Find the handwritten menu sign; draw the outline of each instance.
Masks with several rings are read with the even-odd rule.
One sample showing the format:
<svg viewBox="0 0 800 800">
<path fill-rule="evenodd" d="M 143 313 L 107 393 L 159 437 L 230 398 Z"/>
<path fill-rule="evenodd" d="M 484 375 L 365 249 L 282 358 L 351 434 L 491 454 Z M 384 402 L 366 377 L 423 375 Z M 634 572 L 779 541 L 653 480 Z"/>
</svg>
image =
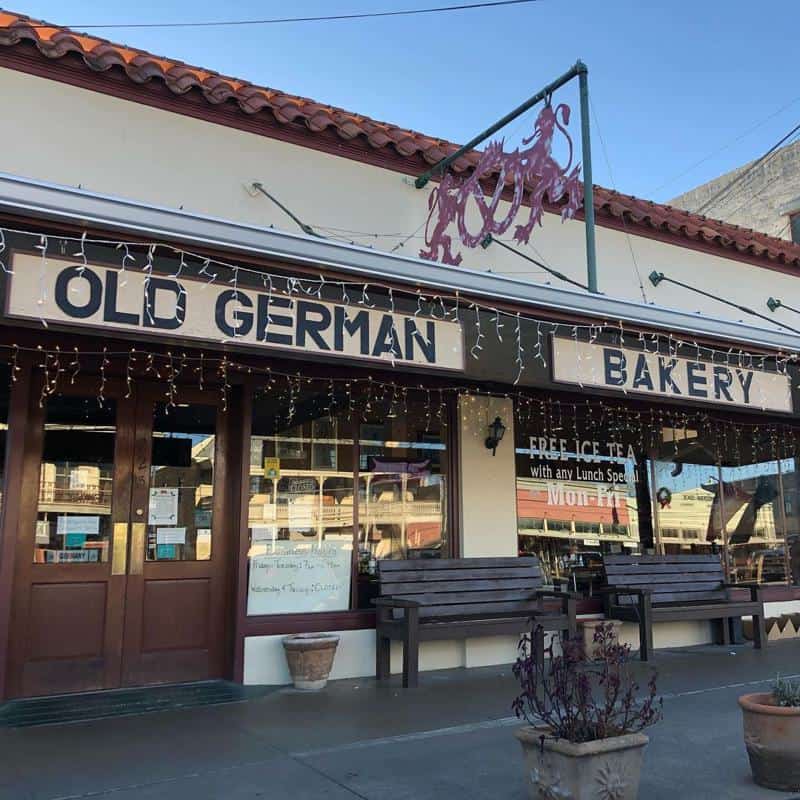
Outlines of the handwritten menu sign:
<svg viewBox="0 0 800 800">
<path fill-rule="evenodd" d="M 352 547 L 352 542 L 308 542 L 275 541 L 263 545 L 265 551 L 251 555 L 248 594 L 248 615 L 346 610 L 349 606 Z"/>
</svg>

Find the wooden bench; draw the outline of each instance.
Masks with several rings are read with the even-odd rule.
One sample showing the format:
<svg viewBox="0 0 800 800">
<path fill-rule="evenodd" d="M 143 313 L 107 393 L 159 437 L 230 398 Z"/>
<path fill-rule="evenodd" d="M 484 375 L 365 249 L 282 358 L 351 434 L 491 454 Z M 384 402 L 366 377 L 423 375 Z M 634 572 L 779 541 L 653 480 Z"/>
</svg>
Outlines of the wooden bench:
<svg viewBox="0 0 800 800">
<path fill-rule="evenodd" d="M 376 636 L 376 675 L 379 681 L 388 679 L 390 672 L 390 643 L 392 639 L 403 641 L 403 687 L 416 687 L 418 682 L 419 645 L 421 641 L 440 640 L 519 634 L 529 629 L 532 618 L 547 631 L 562 631 L 571 636 L 576 634 L 576 599 L 574 595 L 543 589 L 543 578 L 538 559 L 531 557 L 492 558 L 379 560 L 379 596 L 373 601 L 377 607 Z M 542 605 L 545 597 L 560 600 L 560 607 L 551 611 Z M 536 646 L 543 659 L 543 631 L 538 631 Z"/>
<path fill-rule="evenodd" d="M 604 565 L 606 586 L 600 590 L 604 596 L 606 618 L 638 622 L 640 637 L 640 658 L 647 661 L 653 650 L 653 624 L 657 622 L 695 620 L 717 620 L 722 631 L 718 637 L 719 643 L 730 644 L 730 631 L 728 620 L 746 615 L 753 615 L 754 647 L 760 648 L 766 645 L 763 602 L 760 598 L 758 586 L 740 587 L 750 591 L 750 600 L 731 599 L 730 590 L 736 586 L 726 583 L 722 565 L 718 555 L 702 555 L 633 556 L 613 555 L 604 557 Z"/>
</svg>

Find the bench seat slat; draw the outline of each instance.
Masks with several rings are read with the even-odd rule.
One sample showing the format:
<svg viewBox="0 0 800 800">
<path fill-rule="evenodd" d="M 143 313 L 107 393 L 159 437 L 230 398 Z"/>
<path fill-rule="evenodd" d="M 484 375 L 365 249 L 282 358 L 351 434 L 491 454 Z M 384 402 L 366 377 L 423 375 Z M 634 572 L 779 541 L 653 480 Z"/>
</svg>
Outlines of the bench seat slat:
<svg viewBox="0 0 800 800">
<path fill-rule="evenodd" d="M 535 598 L 531 598 L 532 593 L 531 589 L 515 589 L 501 590 L 484 590 L 472 592 L 466 591 L 450 591 L 434 592 L 426 594 L 412 594 L 398 593 L 391 596 L 416 601 L 424 605 L 436 605 L 480 603 L 492 604 L 498 601 L 519 601 L 538 602 Z"/>
<path fill-rule="evenodd" d="M 515 567 L 527 563 L 538 568 L 538 560 L 530 557 L 502 557 L 488 558 L 475 558 L 453 559 L 439 558 L 404 560 L 383 560 L 379 562 L 380 568 L 383 572 L 388 572 L 408 569 L 410 564 L 415 569 L 450 569 L 459 570 L 463 569 L 486 568 L 495 571 L 503 567 Z"/>
<path fill-rule="evenodd" d="M 388 580 L 381 583 L 381 591 L 383 596 L 408 596 L 427 593 L 434 591 L 455 591 L 470 592 L 483 590 L 516 589 L 526 589 L 531 593 L 542 587 L 542 580 L 525 577 L 521 578 L 508 578 L 492 580 L 488 579 L 475 579 L 459 581 L 452 581 L 448 579 L 437 581 L 396 582 Z"/>
<path fill-rule="evenodd" d="M 658 555 L 628 556 L 612 554 L 604 557 L 604 564 L 611 565 L 629 563 L 662 565 L 663 564 L 678 564 L 682 566 L 692 563 L 720 563 L 719 555 L 708 554 L 666 555 L 662 556 Z"/>
<path fill-rule="evenodd" d="M 605 566 L 605 572 L 609 577 L 619 575 L 645 575 L 668 574 L 713 574 L 722 572 L 721 564 L 699 564 L 677 565 L 672 564 L 656 565 L 651 564 L 645 565 L 625 565 Z"/>
<path fill-rule="evenodd" d="M 535 612 L 539 607 L 537 601 L 508 601 L 504 602 L 494 602 L 490 603 L 482 602 L 455 604 L 443 604 L 422 606 L 419 611 L 420 617 L 473 616 L 489 613 L 501 616 L 505 613 Z"/>
<path fill-rule="evenodd" d="M 643 575 L 608 575 L 608 586 L 627 586 L 654 587 L 662 585 L 679 585 L 713 581 L 718 584 L 722 582 L 722 574 L 706 573 L 699 574 L 694 573 L 690 574 L 669 574 Z"/>
<path fill-rule="evenodd" d="M 433 570 L 419 570 L 415 568 L 402 571 L 393 571 L 387 572 L 379 565 L 379 572 L 382 581 L 388 581 L 394 583 L 404 581 L 414 582 L 423 580 L 432 582 L 447 581 L 466 581 L 476 579 L 489 579 L 520 578 L 541 579 L 541 572 L 528 567 L 506 568 L 494 571 L 485 569 L 477 569 L 449 570 L 445 569 Z"/>
<path fill-rule="evenodd" d="M 458 620 L 426 621 L 419 627 L 419 637 L 421 641 L 462 639 L 477 637 L 524 633 L 531 629 L 528 615 L 519 615 L 496 618 L 492 617 Z M 569 625 L 567 616 L 554 614 L 535 618 L 537 622 L 544 623 L 547 630 L 563 630 Z M 388 621 L 382 629 L 382 633 L 392 639 L 400 639 L 404 637 L 405 627 L 402 622 Z"/>
</svg>

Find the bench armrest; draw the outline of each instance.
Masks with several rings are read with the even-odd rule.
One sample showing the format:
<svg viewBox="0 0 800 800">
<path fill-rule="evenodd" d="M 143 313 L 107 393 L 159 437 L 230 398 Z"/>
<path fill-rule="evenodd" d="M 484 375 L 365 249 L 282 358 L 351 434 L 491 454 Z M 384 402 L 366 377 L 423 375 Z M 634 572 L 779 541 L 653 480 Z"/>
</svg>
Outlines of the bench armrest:
<svg viewBox="0 0 800 800">
<path fill-rule="evenodd" d="M 396 598 L 389 596 L 387 597 L 372 598 L 372 603 L 377 606 L 381 607 L 398 608 L 405 608 L 407 609 L 418 608 L 422 605 L 418 601 Z"/>
<path fill-rule="evenodd" d="M 744 585 L 735 583 L 723 582 L 722 586 L 727 589 L 749 590 L 751 599 L 754 602 L 760 601 L 760 592 L 765 586 L 764 584 L 748 585 Z"/>
</svg>

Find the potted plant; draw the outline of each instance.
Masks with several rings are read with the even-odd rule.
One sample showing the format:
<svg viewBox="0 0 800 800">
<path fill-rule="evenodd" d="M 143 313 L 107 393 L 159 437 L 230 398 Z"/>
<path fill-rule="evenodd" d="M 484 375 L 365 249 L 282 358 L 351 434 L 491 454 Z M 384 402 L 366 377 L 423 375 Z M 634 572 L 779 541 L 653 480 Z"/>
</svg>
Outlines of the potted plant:
<svg viewBox="0 0 800 800">
<path fill-rule="evenodd" d="M 639 688 L 627 667 L 631 646 L 618 643 L 612 626 L 597 626 L 593 640 L 595 661 L 586 659 L 583 640 L 554 637 L 546 650 L 541 627 L 523 638 L 514 671 L 522 690 L 512 705 L 516 715 L 528 723 L 514 733 L 522 746 L 525 759 L 528 790 L 531 800 L 633 800 L 637 797 L 643 751 L 649 740 L 641 731 L 661 718 L 662 701 L 656 699 L 655 671 L 651 675 L 645 697 L 638 698 Z M 560 642 L 560 653 L 556 653 L 555 642 Z M 546 667 L 545 655 L 550 658 Z"/>
<path fill-rule="evenodd" d="M 339 635 L 326 633 L 303 633 L 284 637 L 283 644 L 288 666 L 295 688 L 303 690 L 318 690 L 324 688 L 330 674 L 339 640 Z"/>
<path fill-rule="evenodd" d="M 746 694 L 740 697 L 738 702 L 742 710 L 745 743 L 754 780 L 758 784 L 767 788 L 788 791 L 800 791 L 800 682 L 781 679 L 779 675 L 771 692 Z"/>
</svg>

